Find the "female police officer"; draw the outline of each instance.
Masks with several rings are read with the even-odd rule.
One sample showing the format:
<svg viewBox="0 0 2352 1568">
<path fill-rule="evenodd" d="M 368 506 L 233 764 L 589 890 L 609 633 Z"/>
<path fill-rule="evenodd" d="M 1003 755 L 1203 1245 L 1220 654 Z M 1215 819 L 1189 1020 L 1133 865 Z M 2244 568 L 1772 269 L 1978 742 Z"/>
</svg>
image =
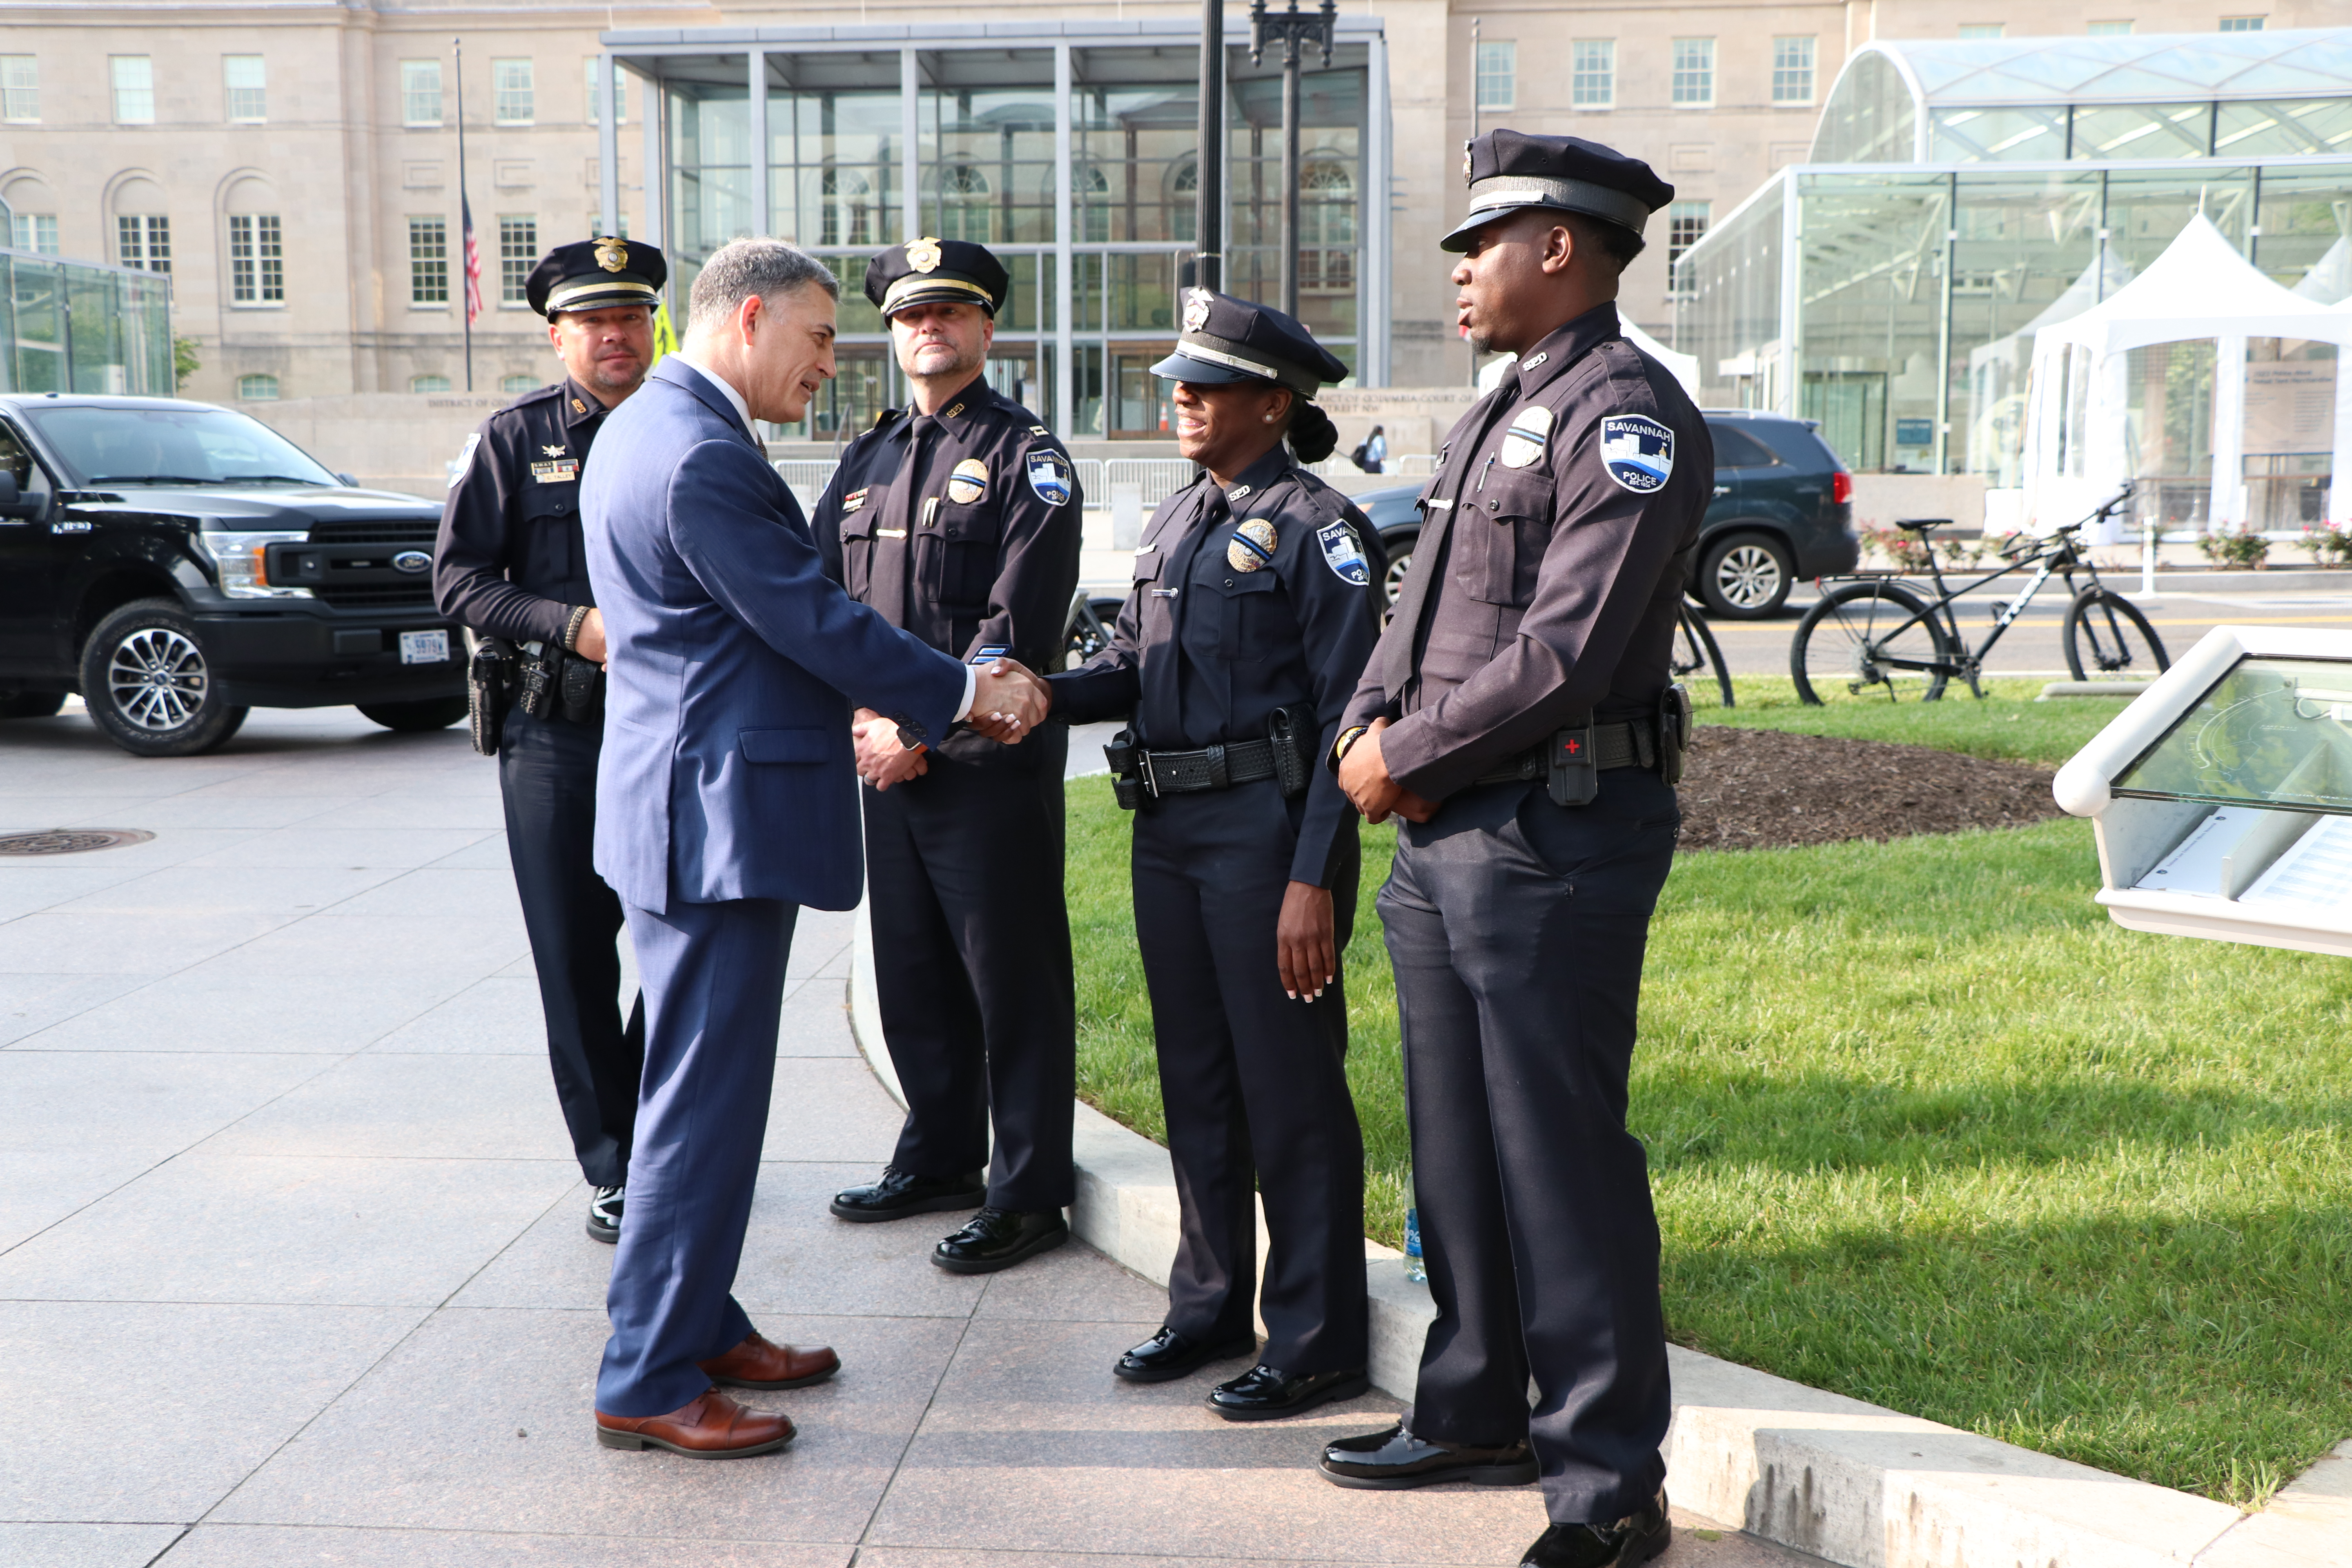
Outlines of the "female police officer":
<svg viewBox="0 0 2352 1568">
<path fill-rule="evenodd" d="M 1361 1236 L 1362 1145 L 1343 1068 L 1347 1018 L 1338 962 L 1351 923 L 1360 861 L 1354 819 L 1320 760 L 1378 635 L 1367 521 L 1353 505 L 1297 465 L 1330 453 L 1337 432 L 1307 398 L 1348 371 L 1290 317 L 1224 295 L 1187 290 L 1181 344 L 1153 373 L 1173 382 L 1179 450 L 1205 471 L 1157 510 L 1136 552 L 1133 586 L 1108 647 L 1083 668 L 1050 678 L 1056 712 L 1081 723 L 1133 713 L 1131 732 L 1109 748 L 1121 804 L 1138 809 L 1132 851 L 1134 901 L 1182 1221 L 1165 1327 L 1113 1368 L 1132 1382 L 1161 1382 L 1252 1350 L 1255 1176 L 1260 1177 L 1271 1242 L 1260 1306 L 1269 1334 L 1259 1365 L 1209 1394 L 1211 1409 L 1237 1421 L 1287 1415 L 1365 1392 L 1368 1328 Z"/>
</svg>

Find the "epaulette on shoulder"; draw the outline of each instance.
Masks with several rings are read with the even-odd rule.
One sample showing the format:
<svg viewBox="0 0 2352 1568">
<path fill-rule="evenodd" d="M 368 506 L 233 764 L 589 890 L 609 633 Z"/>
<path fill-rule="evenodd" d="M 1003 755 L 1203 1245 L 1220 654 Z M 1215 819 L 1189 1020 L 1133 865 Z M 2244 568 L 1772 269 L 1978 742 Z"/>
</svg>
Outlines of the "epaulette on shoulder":
<svg viewBox="0 0 2352 1568">
<path fill-rule="evenodd" d="M 868 428 L 869 432 L 881 430 L 905 416 L 905 410 L 898 407 L 884 407 L 878 411 Z"/>
<path fill-rule="evenodd" d="M 518 410 L 538 403 L 559 399 L 564 387 L 562 381 L 544 384 L 519 395 L 497 411 L 502 413 Z"/>
</svg>

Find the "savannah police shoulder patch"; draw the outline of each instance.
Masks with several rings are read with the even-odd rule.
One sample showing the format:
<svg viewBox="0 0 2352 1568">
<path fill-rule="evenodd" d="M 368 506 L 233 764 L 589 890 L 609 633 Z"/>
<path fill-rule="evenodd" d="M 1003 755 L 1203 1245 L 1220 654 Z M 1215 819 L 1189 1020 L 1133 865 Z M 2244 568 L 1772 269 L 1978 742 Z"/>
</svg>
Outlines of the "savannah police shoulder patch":
<svg viewBox="0 0 2352 1568">
<path fill-rule="evenodd" d="M 1355 586 L 1367 586 L 1370 580 L 1369 565 L 1354 531 L 1345 519 L 1337 519 L 1318 530 L 1316 537 L 1327 564 L 1337 576 Z"/>
<path fill-rule="evenodd" d="M 466 476 L 469 469 L 471 461 L 481 440 L 480 433 L 477 431 L 469 436 L 457 457 L 451 465 L 446 488 L 454 489 Z"/>
<path fill-rule="evenodd" d="M 1539 404 L 1528 404 L 1513 415 L 1499 453 L 1500 461 L 1507 468 L 1523 468 L 1533 465 L 1543 457 L 1554 420 L 1552 410 Z"/>
<path fill-rule="evenodd" d="M 958 505 L 971 505 L 982 500 L 986 492 L 990 474 L 986 463 L 980 458 L 966 458 L 956 464 L 948 481 L 946 494 L 950 502 Z"/>
<path fill-rule="evenodd" d="M 1650 494 L 1661 489 L 1669 479 L 1674 467 L 1675 436 L 1671 428 L 1651 417 L 1636 415 L 1604 416 L 1600 426 L 1601 461 L 1610 478 L 1622 488 L 1638 494 Z"/>
<path fill-rule="evenodd" d="M 1074 493 L 1073 474 L 1068 461 L 1057 451 L 1043 447 L 1032 449 L 1025 457 L 1026 478 L 1033 491 L 1050 507 L 1067 504 Z"/>
</svg>

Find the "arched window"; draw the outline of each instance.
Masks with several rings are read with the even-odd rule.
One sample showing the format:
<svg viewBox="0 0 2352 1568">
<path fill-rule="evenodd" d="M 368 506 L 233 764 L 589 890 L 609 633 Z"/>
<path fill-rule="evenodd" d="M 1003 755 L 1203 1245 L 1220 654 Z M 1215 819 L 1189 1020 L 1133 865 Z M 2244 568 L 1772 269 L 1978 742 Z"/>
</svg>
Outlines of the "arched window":
<svg viewBox="0 0 2352 1568">
<path fill-rule="evenodd" d="M 1328 158 L 1305 162 L 1300 172 L 1299 284 L 1302 293 L 1345 294 L 1355 289 L 1356 205 L 1353 175 L 1344 163 Z"/>
<path fill-rule="evenodd" d="M 871 189 L 869 183 L 856 173 L 826 166 L 820 176 L 821 243 L 827 246 L 872 244 Z"/>
<path fill-rule="evenodd" d="M 541 384 L 537 377 L 524 373 L 503 377 L 499 385 L 502 394 L 517 395 L 533 390 Z"/>
<path fill-rule="evenodd" d="M 141 174 L 122 180 L 114 191 L 112 202 L 116 234 L 116 259 L 121 266 L 163 273 L 172 271 L 172 241 L 163 190 L 156 182 Z"/>
<path fill-rule="evenodd" d="M 940 237 L 987 244 L 994 239 L 993 208 L 991 202 L 992 185 L 985 172 L 972 164 L 949 164 L 939 170 L 938 183 L 940 214 Z"/>
<path fill-rule="evenodd" d="M 1111 189 L 1109 181 L 1100 167 L 1090 163 L 1075 171 L 1073 183 L 1075 195 L 1083 216 L 1078 237 L 1085 242 L 1106 243 L 1111 239 Z"/>
<path fill-rule="evenodd" d="M 446 394 L 451 390 L 450 377 L 439 374 L 423 374 L 411 377 L 409 387 L 411 394 Z"/>
<path fill-rule="evenodd" d="M 7 242 L 13 248 L 51 255 L 59 254 L 57 197 L 44 180 L 37 175 L 24 175 L 9 182 L 0 195 L 11 213 L 11 222 Z"/>
<path fill-rule="evenodd" d="M 1199 165 L 1197 160 L 1188 160 L 1173 167 L 1167 184 L 1168 234 L 1175 240 L 1190 243 L 1196 238 L 1199 182 Z"/>
<path fill-rule="evenodd" d="M 250 177 L 238 180 L 228 192 L 224 213 L 228 260 L 229 297 L 233 305 L 249 307 L 282 307 L 285 303 L 283 229 L 275 191 L 264 179 Z"/>
<path fill-rule="evenodd" d="M 238 377 L 236 384 L 236 395 L 241 401 L 277 401 L 280 395 L 278 376 L 268 374 L 251 374 Z"/>
</svg>

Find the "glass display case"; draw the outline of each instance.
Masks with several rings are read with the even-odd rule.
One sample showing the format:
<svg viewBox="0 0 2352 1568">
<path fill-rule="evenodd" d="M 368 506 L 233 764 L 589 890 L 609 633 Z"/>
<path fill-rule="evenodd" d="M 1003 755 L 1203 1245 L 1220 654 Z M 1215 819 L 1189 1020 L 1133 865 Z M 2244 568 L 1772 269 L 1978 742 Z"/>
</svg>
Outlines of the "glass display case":
<svg viewBox="0 0 2352 1568">
<path fill-rule="evenodd" d="M 2098 898 L 2119 923 L 2134 929 L 2352 954 L 2352 632 L 2225 626 L 2216 628 L 2061 771 L 2053 789 L 2061 805 L 2095 823 L 2104 886 Z"/>
</svg>

